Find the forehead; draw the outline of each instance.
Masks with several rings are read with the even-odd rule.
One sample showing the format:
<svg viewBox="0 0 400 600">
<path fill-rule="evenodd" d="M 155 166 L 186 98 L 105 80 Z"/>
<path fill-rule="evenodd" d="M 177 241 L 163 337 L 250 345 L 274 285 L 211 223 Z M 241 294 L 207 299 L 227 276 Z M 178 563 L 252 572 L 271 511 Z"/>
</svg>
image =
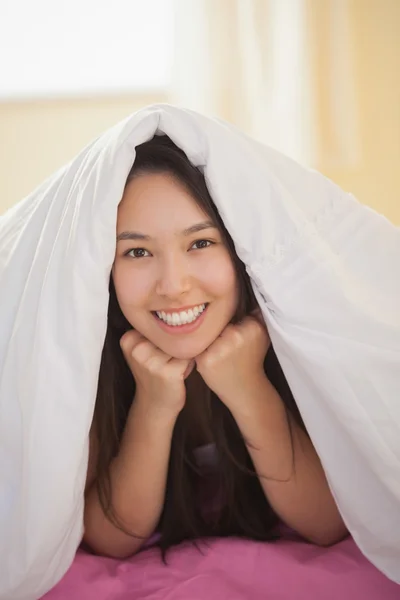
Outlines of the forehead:
<svg viewBox="0 0 400 600">
<path fill-rule="evenodd" d="M 127 184 L 124 194 L 118 209 L 118 216 L 117 229 L 119 233 L 122 229 L 133 228 L 153 237 L 162 234 L 179 232 L 200 220 L 204 220 L 206 214 L 183 184 L 168 174 L 144 174 L 136 177 Z"/>
</svg>

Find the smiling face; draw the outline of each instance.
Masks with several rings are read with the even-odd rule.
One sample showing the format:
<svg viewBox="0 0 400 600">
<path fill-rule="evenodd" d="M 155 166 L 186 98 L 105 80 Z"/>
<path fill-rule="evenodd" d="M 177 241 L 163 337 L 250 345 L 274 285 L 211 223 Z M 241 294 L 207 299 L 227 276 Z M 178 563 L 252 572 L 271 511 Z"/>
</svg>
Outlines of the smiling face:
<svg viewBox="0 0 400 600">
<path fill-rule="evenodd" d="M 183 184 L 167 173 L 143 173 L 133 178 L 128 184 L 118 209 L 117 230 L 117 247 L 113 271 L 113 278 L 116 294 L 122 313 L 133 327 L 164 352 L 172 357 L 190 359 L 200 354 L 217 338 L 233 317 L 238 303 L 238 286 L 234 267 L 221 234 L 210 218 L 199 206 Z"/>
</svg>

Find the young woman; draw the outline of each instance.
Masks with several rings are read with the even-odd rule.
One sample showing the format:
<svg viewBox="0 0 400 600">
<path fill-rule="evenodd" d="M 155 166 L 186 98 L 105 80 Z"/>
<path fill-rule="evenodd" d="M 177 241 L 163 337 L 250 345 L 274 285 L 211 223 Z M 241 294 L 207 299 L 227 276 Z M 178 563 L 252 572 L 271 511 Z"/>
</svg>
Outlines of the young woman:
<svg viewBox="0 0 400 600">
<path fill-rule="evenodd" d="M 96 553 L 122 558 L 136 553 L 156 531 L 157 542 L 163 552 L 178 542 L 217 536 L 242 536 L 257 540 L 273 540 L 281 536 L 283 523 L 311 542 L 321 545 L 331 545 L 346 536 L 346 529 L 330 491 L 318 457 L 306 431 L 271 344 L 244 266 L 235 253 L 234 245 L 208 192 L 203 175 L 166 136 L 158 136 L 136 148 L 136 158 L 118 211 L 116 256 L 111 276 L 108 327 L 103 352 L 92 432 L 86 492 L 84 542 Z"/>
</svg>

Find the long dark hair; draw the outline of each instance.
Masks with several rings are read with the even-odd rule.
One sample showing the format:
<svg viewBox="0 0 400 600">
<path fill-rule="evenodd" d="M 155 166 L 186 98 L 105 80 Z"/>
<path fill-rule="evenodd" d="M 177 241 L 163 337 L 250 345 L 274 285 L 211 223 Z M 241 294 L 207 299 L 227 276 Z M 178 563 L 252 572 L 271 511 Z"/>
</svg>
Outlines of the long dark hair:
<svg viewBox="0 0 400 600">
<path fill-rule="evenodd" d="M 273 540 L 279 537 L 277 516 L 267 501 L 247 448 L 239 429 L 229 410 L 208 388 L 202 403 L 207 432 L 215 442 L 218 458 L 214 480 L 216 493 L 223 503 L 212 519 L 206 516 L 198 502 L 198 486 L 202 481 L 190 443 L 189 414 L 191 409 L 190 394 L 177 420 L 173 435 L 164 508 L 157 528 L 161 536 L 159 543 L 164 558 L 168 548 L 185 540 L 198 540 L 216 536 L 237 536 L 261 540 Z M 124 359 L 119 342 L 123 334 L 131 327 L 120 310 L 111 276 L 107 331 L 102 355 L 94 420 L 99 449 L 96 478 L 101 507 L 113 523 L 122 528 L 112 507 L 109 471 L 110 462 L 117 455 L 126 420 L 135 395 L 135 381 Z M 233 242 L 209 194 L 203 174 L 191 164 L 184 153 L 166 136 L 157 136 L 136 148 L 136 158 L 127 182 L 140 173 L 167 173 L 178 179 L 218 227 L 229 251 L 236 273 L 239 286 L 239 302 L 232 322 L 239 322 L 257 306 L 256 300 L 245 267 L 236 254 Z M 278 392 L 286 407 L 290 432 L 290 415 L 304 428 L 300 414 L 272 346 L 267 354 L 264 365 L 267 376 Z"/>
</svg>

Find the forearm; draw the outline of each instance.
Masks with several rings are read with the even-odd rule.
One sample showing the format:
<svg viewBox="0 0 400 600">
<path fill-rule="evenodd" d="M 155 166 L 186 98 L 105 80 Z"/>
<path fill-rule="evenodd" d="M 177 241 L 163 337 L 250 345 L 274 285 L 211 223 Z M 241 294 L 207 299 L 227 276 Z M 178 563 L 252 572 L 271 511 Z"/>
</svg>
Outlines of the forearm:
<svg viewBox="0 0 400 600">
<path fill-rule="evenodd" d="M 110 472 L 112 507 L 120 525 L 128 532 L 141 537 L 136 537 L 122 531 L 105 515 L 100 503 L 96 483 L 92 485 L 86 497 L 85 513 L 84 517 L 85 529 L 84 540 L 96 553 L 121 558 L 134 554 L 154 531 L 163 509 L 172 436 L 177 416 L 169 413 L 155 414 L 143 402 L 135 401 L 131 409 L 124 432 L 119 453 L 110 466 Z"/>
<path fill-rule="evenodd" d="M 232 412 L 245 440 L 265 494 L 273 509 L 284 522 L 303 536 L 313 542 L 322 545 L 328 545 L 340 540 L 346 535 L 346 529 L 329 488 L 322 466 L 313 445 L 304 431 L 292 419 L 291 424 L 292 434 L 291 438 L 287 415 L 283 402 L 270 382 L 265 378 L 241 401 L 235 400 L 236 409 Z"/>
</svg>

